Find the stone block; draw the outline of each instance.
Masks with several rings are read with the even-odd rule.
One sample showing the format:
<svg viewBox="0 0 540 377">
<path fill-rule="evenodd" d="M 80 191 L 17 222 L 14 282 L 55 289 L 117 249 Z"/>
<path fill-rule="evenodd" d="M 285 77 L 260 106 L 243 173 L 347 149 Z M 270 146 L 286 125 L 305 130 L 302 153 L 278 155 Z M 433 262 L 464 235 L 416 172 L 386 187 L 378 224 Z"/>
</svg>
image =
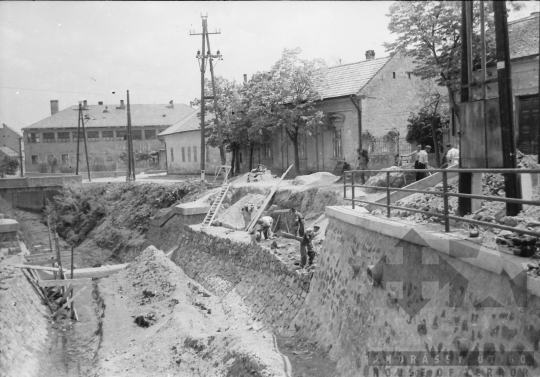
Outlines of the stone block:
<svg viewBox="0 0 540 377">
<path fill-rule="evenodd" d="M 0 233 L 4 233 L 17 232 L 19 231 L 20 227 L 19 223 L 15 220 L 11 219 L 0 219 Z"/>
</svg>

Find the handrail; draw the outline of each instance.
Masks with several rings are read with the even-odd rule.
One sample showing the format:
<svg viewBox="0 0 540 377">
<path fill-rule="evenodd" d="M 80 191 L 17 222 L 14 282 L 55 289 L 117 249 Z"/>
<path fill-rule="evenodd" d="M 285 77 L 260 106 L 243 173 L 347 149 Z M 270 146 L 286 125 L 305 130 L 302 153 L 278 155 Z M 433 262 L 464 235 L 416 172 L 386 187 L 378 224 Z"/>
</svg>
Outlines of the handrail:
<svg viewBox="0 0 540 377">
<path fill-rule="evenodd" d="M 353 210 L 355 207 L 355 203 L 365 203 L 387 208 L 387 217 L 391 218 L 391 209 L 404 210 L 436 217 L 443 218 L 445 226 L 445 233 L 450 231 L 450 220 L 461 221 L 477 225 L 507 230 L 518 233 L 540 237 L 540 232 L 536 232 L 488 222 L 460 217 L 449 214 L 448 198 L 453 197 L 474 199 L 499 202 L 521 204 L 540 206 L 540 201 L 536 200 L 529 200 L 517 198 L 511 198 L 471 194 L 448 192 L 448 173 L 482 173 L 505 174 L 540 174 L 540 169 L 424 169 L 420 170 L 404 169 L 397 169 L 393 170 L 352 170 L 344 171 L 344 200 L 351 200 Z M 442 190 L 435 190 L 431 191 L 389 187 L 391 173 L 406 172 L 412 173 L 423 172 L 438 172 L 442 173 Z M 423 210 L 390 204 L 390 195 L 391 191 L 400 191 L 405 192 L 438 195 L 442 196 L 444 207 L 443 213 L 432 212 Z M 376 186 L 355 184 L 355 173 L 380 173 L 386 173 L 386 186 Z M 377 190 L 386 191 L 386 204 L 355 198 L 355 187 L 362 188 L 371 188 Z M 351 188 L 352 197 L 347 199 L 347 187 Z M 347 175 L 350 175 L 351 180 L 351 184 L 347 186 Z"/>
</svg>

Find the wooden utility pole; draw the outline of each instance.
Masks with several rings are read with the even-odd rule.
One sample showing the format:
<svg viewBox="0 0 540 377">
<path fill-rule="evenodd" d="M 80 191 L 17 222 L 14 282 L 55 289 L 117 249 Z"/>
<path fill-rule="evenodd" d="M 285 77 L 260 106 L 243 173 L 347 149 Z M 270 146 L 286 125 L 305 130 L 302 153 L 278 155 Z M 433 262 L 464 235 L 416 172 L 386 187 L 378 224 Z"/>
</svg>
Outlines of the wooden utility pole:
<svg viewBox="0 0 540 377">
<path fill-rule="evenodd" d="M 24 176 L 23 163 L 22 146 L 23 139 L 21 138 L 19 138 L 19 150 L 20 168 L 20 174 L 22 178 Z"/>
<path fill-rule="evenodd" d="M 82 116 L 82 105 L 79 101 L 78 121 L 77 134 L 77 146 L 76 165 L 76 175 L 78 175 L 79 171 L 79 166 L 80 146 L 80 132 Z"/>
<path fill-rule="evenodd" d="M 135 167 L 135 160 L 133 150 L 132 135 L 131 118 L 130 107 L 129 90 L 127 90 L 127 120 L 126 137 L 126 141 L 128 154 L 127 159 L 128 157 L 128 169 L 126 179 L 127 182 L 131 181 L 135 181 L 136 172 Z"/>
<path fill-rule="evenodd" d="M 89 162 L 87 145 L 87 141 L 85 129 L 85 125 L 84 118 L 82 120 L 82 125 L 83 135 L 84 139 L 85 153 L 87 168 L 88 176 L 88 180 L 91 181 L 90 169 Z M 82 117 L 82 113 L 81 111 L 81 115 Z"/>
<path fill-rule="evenodd" d="M 462 12 L 461 35 L 462 44 L 461 69 L 461 103 L 469 102 L 470 98 L 469 96 L 470 90 L 468 86 L 471 81 L 470 72 L 471 61 L 469 53 L 471 52 L 470 46 L 472 39 L 472 26 L 469 30 L 469 20 L 472 20 L 472 7 L 469 1 L 462 0 Z M 458 187 L 459 193 L 472 194 L 472 173 L 459 173 L 459 183 Z M 458 198 L 458 211 L 460 215 L 465 215 L 471 212 L 472 206 L 472 202 L 470 198 Z M 468 135 L 463 135 L 465 126 L 460 119 L 460 140 Z M 462 157 L 459 160 L 459 167 L 462 168 Z"/>
<path fill-rule="evenodd" d="M 502 138 L 503 168 L 516 169 L 517 165 L 513 111 L 512 86 L 508 34 L 508 30 L 506 1 L 493 1 L 496 40 L 497 66 L 499 97 L 500 119 Z M 521 195 L 519 182 L 515 173 L 510 174 L 504 174 L 506 198 L 520 198 Z M 507 216 L 515 216 L 522 210 L 522 205 L 513 203 L 506 203 Z"/>
<path fill-rule="evenodd" d="M 206 160 L 205 156 L 206 152 L 205 137 L 205 92 L 204 88 L 205 82 L 205 74 L 207 59 L 211 58 L 210 52 L 208 50 L 208 54 L 205 54 L 206 46 L 206 42 L 208 38 L 208 34 L 220 34 L 220 32 L 209 33 L 207 29 L 207 15 L 205 16 L 201 15 L 202 21 L 202 33 L 195 33 L 193 30 L 189 32 L 191 36 L 198 35 L 202 35 L 202 50 L 197 53 L 197 60 L 198 58 L 201 74 L 201 104 L 200 108 L 201 120 L 201 140 L 200 153 L 201 185 L 205 188 L 205 164 Z M 218 145 L 222 146 L 221 138 Z M 214 91 L 214 101 L 216 101 L 215 96 L 215 88 Z M 213 71 L 212 73 L 212 84 L 213 82 Z M 219 135 L 221 135 L 220 130 L 218 128 Z M 211 63 L 211 71 L 213 67 Z M 221 148 L 220 153 L 221 155 Z"/>
</svg>

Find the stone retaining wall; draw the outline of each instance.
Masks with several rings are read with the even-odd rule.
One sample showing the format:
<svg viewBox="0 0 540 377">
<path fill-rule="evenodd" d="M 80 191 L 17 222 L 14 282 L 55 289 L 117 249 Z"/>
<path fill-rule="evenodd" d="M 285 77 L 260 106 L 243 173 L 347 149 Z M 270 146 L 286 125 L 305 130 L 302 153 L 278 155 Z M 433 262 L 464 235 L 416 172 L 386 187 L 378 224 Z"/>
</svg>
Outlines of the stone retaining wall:
<svg viewBox="0 0 540 377">
<path fill-rule="evenodd" d="M 20 269 L 5 265 L 1 265 L 0 270 L 0 376 L 7 376 L 28 377 L 39 376 L 39 356 L 46 344 L 47 332 L 47 309 L 41 302 L 31 285 Z"/>
<path fill-rule="evenodd" d="M 187 226 L 181 228 L 177 243 L 178 247 L 171 256 L 171 260 L 182 268 L 187 275 L 200 283 L 215 294 L 232 300 L 240 298 L 251 308 L 250 316 L 254 320 L 261 321 L 277 331 L 282 331 L 290 328 L 292 319 L 296 316 L 303 304 L 310 288 L 311 274 L 295 271 L 288 269 L 280 259 L 269 250 L 253 243 L 236 242 L 196 231 Z"/>
</svg>

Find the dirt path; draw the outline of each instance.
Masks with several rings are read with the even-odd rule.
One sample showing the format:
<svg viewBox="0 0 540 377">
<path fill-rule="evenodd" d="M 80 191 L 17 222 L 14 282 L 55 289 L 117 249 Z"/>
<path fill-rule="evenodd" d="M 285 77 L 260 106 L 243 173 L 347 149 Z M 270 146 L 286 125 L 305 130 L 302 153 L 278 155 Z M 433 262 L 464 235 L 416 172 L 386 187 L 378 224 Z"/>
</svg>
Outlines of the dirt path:
<svg viewBox="0 0 540 377">
<path fill-rule="evenodd" d="M 290 362 L 279 350 L 272 334 L 261 329 L 259 324 L 252 323 L 246 315 L 241 302 L 223 302 L 187 276 L 160 251 L 150 246 L 124 271 L 100 281 L 99 286 L 100 295 L 103 301 L 104 314 L 102 327 L 103 339 L 98 355 L 98 363 L 95 376 L 264 376 L 292 376 Z"/>
</svg>

